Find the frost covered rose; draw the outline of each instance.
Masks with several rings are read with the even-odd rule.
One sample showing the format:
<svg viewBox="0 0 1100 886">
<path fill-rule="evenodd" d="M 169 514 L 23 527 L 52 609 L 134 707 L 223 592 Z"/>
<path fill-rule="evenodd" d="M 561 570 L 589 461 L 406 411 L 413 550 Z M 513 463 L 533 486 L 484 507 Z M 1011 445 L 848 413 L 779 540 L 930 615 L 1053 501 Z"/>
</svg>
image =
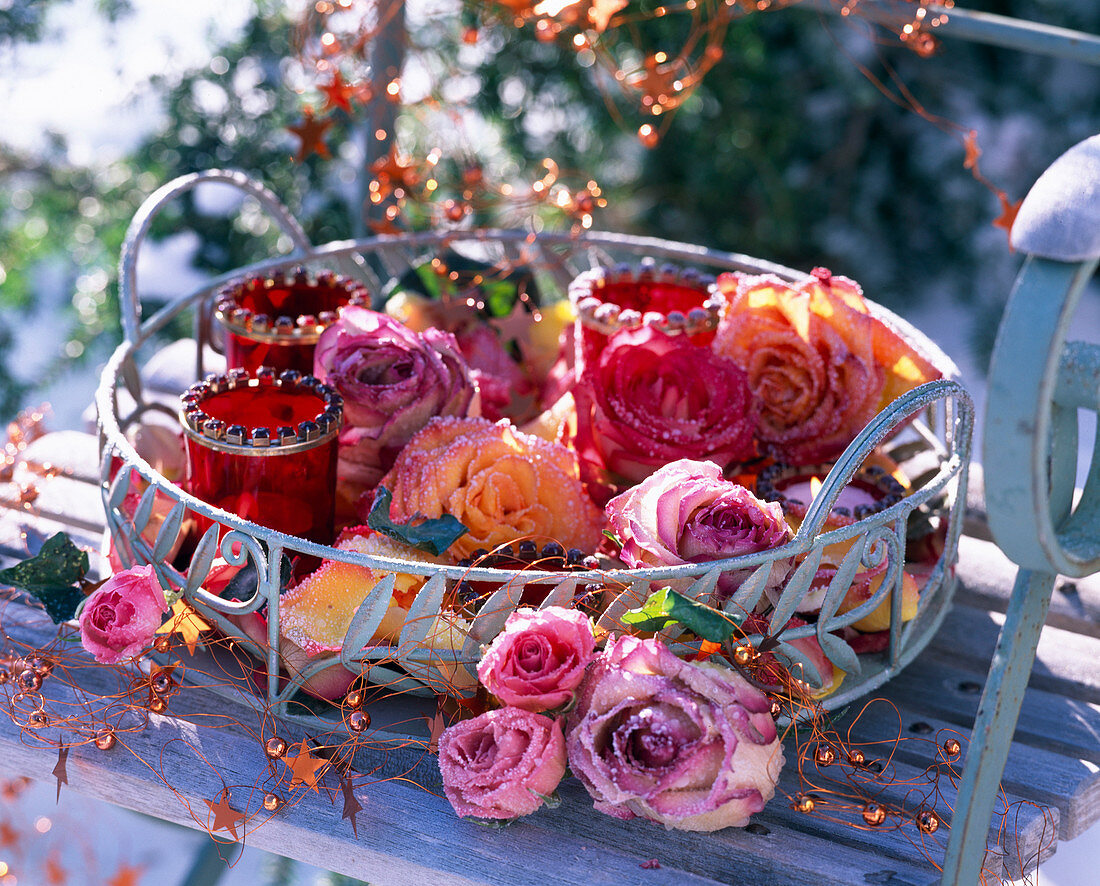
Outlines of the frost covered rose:
<svg viewBox="0 0 1100 886">
<path fill-rule="evenodd" d="M 83 647 L 100 662 L 110 664 L 138 655 L 150 644 L 163 621 L 167 606 L 165 597 L 152 565 L 134 567 L 115 574 L 88 597 L 78 619 Z"/>
<path fill-rule="evenodd" d="M 871 316 L 858 284 L 819 268 L 798 287 L 774 276 L 746 278 L 719 277 L 719 286 L 728 290 L 732 299 L 712 345 L 716 352 L 731 359 L 748 374 L 749 385 L 761 408 L 756 437 L 768 454 L 794 465 L 825 461 L 839 454 L 879 410 L 891 399 L 940 374 L 882 322 Z"/>
<path fill-rule="evenodd" d="M 343 398 L 344 426 L 339 435 L 339 477 L 352 497 L 375 484 L 390 467 L 398 451 L 433 415 L 467 415 L 476 390 L 466 363 L 452 334 L 431 329 L 419 334 L 390 317 L 361 307 L 352 306 L 342 309 L 340 319 L 321 334 L 314 355 L 314 375 L 337 390 Z"/>
<path fill-rule="evenodd" d="M 496 637 L 483 656 L 478 668 L 479 681 L 505 704 L 536 712 L 551 710 L 567 703 L 583 678 L 586 666 L 594 654 L 595 641 L 590 620 L 584 613 L 560 607 L 548 607 L 542 610 L 520 609 L 509 616 L 503 632 Z"/>
<path fill-rule="evenodd" d="M 718 466 L 713 463 L 681 459 L 662 468 L 638 485 L 608 502 L 605 509 L 611 529 L 623 543 L 620 556 L 629 565 L 635 567 L 655 567 L 704 562 L 749 554 L 782 546 L 791 538 L 780 504 L 761 501 L 744 487 L 724 479 Z M 719 589 L 727 593 L 734 590 L 742 575 L 724 575 L 720 581 Z M 773 578 L 777 584 L 786 577 L 788 560 L 777 562 Z"/>
<path fill-rule="evenodd" d="M 508 819 L 533 813 L 556 788 L 566 771 L 565 744 L 560 723 L 546 716 L 511 707 L 486 712 L 473 719 L 460 722 L 446 729 L 439 739 L 439 764 L 446 796 L 458 815 L 486 819 Z"/>
<path fill-rule="evenodd" d="M 578 404 L 576 447 L 581 457 L 628 481 L 639 482 L 663 465 L 680 458 L 710 459 L 724 466 L 754 456 L 753 434 L 756 418 L 746 375 L 734 362 L 681 336 L 671 336 L 649 327 L 621 330 L 610 338 L 594 364 L 586 368 L 574 393 Z"/>
<path fill-rule="evenodd" d="M 595 660 L 581 688 L 576 707 L 567 715 L 566 742 L 569 765 L 591 794 L 599 811 L 621 818 L 643 817 L 680 830 L 711 831 L 730 826 L 741 827 L 772 797 L 784 758 L 767 697 L 731 670 L 716 664 L 693 664 L 681 660 L 657 639 L 641 640 L 626 635 L 615 640 Z"/>
<path fill-rule="evenodd" d="M 602 513 L 590 500 L 580 479 L 576 455 L 565 447 L 522 432 L 506 422 L 493 423 L 481 418 L 442 418 L 433 420 L 408 443 L 381 484 L 393 493 L 390 516 L 396 522 L 405 522 L 417 515 L 433 519 L 450 513 L 469 530 L 447 549 L 455 557 L 468 557 L 478 548 L 490 549 L 523 538 L 553 539 L 566 548 L 594 551 L 601 541 Z"/>
</svg>

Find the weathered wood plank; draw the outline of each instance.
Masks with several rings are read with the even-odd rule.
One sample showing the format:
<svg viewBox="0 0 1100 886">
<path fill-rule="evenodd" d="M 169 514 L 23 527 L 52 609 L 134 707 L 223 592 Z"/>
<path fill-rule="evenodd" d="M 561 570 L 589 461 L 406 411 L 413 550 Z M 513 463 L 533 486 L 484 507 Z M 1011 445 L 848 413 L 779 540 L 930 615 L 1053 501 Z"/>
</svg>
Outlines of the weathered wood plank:
<svg viewBox="0 0 1100 886">
<path fill-rule="evenodd" d="M 1025 693 L 1023 704 L 1014 740 L 1024 745 L 1046 748 L 1069 757 L 1100 764 L 1100 705 L 1074 699 L 1068 699 L 1039 689 L 1028 689 Z M 980 697 L 981 685 L 973 671 L 951 665 L 926 655 L 915 665 L 901 672 L 890 684 L 889 696 L 904 699 L 907 706 L 955 724 L 968 727 L 972 725 Z"/>
<path fill-rule="evenodd" d="M 959 584 L 956 590 L 956 600 L 976 608 L 1004 612 L 1015 577 L 1017 567 L 991 542 L 963 535 L 960 541 L 958 569 Z M 1070 580 L 1062 577 L 1057 580 L 1046 621 L 1047 625 L 1095 637 L 1100 637 L 1100 573 L 1082 579 Z"/>
<path fill-rule="evenodd" d="M 1047 625 L 1038 642 L 1035 664 L 1029 680 L 1030 686 L 1073 699 L 1100 704 L 1100 639 Z M 983 673 L 987 670 L 997 637 L 1004 620 L 1003 614 L 958 604 L 929 646 L 928 653 Z"/>
<path fill-rule="evenodd" d="M 1100 766 L 1092 762 L 1062 755 L 1046 748 L 1014 743 L 1010 750 L 1001 785 L 1010 793 L 1055 808 L 1059 813 L 1058 836 L 1060 840 L 1072 840 L 1086 830 L 1100 817 Z M 904 739 L 891 749 L 895 759 L 917 766 L 930 765 L 933 749 L 928 743 L 904 740 L 919 736 L 934 741 L 957 737 L 966 749 L 971 739 L 971 729 L 931 715 L 926 711 L 907 706 L 896 696 L 891 703 L 877 702 L 862 710 L 852 727 L 851 739 L 854 744 L 880 742 L 892 735 Z M 955 769 L 961 772 L 962 758 L 955 761 Z"/>
</svg>

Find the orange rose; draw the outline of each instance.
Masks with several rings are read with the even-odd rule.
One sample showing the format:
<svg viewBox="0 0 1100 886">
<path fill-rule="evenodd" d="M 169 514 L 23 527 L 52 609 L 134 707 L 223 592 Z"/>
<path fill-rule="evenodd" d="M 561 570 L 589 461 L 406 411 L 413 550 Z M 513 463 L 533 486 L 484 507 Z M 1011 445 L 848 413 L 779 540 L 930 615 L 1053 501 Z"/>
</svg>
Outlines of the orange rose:
<svg viewBox="0 0 1100 886">
<path fill-rule="evenodd" d="M 602 512 L 591 502 L 580 479 L 576 455 L 565 447 L 524 433 L 508 423 L 475 418 L 435 418 L 411 439 L 398 457 L 394 467 L 380 483 L 392 492 L 391 519 L 402 523 L 418 515 L 432 519 L 450 513 L 469 530 L 447 550 L 455 558 L 468 557 L 479 548 L 490 549 L 523 538 L 550 538 L 569 548 L 593 552 L 601 540 Z"/>
<path fill-rule="evenodd" d="M 765 450 L 776 458 L 796 465 L 827 460 L 839 454 L 887 402 L 940 374 L 886 325 L 870 315 L 858 284 L 818 268 L 808 280 L 797 287 L 773 276 L 740 279 L 725 275 L 718 283 L 731 294 L 730 308 L 720 324 L 713 347 L 748 372 L 749 383 L 761 410 L 756 436 Z"/>
</svg>

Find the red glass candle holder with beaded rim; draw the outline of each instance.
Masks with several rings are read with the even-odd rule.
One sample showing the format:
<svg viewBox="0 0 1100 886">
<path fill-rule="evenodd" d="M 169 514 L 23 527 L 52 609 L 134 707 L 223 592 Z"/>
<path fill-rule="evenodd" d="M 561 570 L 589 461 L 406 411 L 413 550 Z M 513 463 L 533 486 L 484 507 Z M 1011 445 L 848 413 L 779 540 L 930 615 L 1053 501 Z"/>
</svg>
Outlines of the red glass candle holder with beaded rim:
<svg viewBox="0 0 1100 886">
<path fill-rule="evenodd" d="M 185 434 L 187 454 L 186 489 L 197 498 L 259 525 L 323 544 L 333 541 L 336 476 L 337 438 L 342 419 L 342 400 L 335 390 L 312 377 L 289 369 L 278 374 L 267 366 L 253 373 L 238 368 L 192 385 L 181 398 L 180 420 Z M 200 518 L 199 532 L 205 531 L 211 521 Z"/>
<path fill-rule="evenodd" d="M 253 373 L 261 366 L 271 367 L 278 372 L 290 369 L 305 374 L 312 374 L 314 348 L 322 332 L 338 318 L 339 309 L 346 305 L 370 306 L 370 294 L 364 285 L 349 278 L 325 271 L 312 275 L 300 268 L 288 272 L 234 281 L 222 289 L 216 297 L 214 316 L 224 331 L 224 347 L 228 369 L 241 368 Z"/>
<path fill-rule="evenodd" d="M 609 337 L 620 330 L 649 326 L 671 335 L 687 335 L 700 344 L 708 344 L 714 336 L 725 300 L 716 285 L 715 278 L 690 267 L 684 268 L 669 264 L 658 267 L 653 259 L 646 258 L 636 266 L 621 264 L 614 267 L 598 267 L 580 274 L 570 284 L 568 293 L 577 318 L 577 356 L 578 372 L 589 361 L 598 357 Z"/>
</svg>

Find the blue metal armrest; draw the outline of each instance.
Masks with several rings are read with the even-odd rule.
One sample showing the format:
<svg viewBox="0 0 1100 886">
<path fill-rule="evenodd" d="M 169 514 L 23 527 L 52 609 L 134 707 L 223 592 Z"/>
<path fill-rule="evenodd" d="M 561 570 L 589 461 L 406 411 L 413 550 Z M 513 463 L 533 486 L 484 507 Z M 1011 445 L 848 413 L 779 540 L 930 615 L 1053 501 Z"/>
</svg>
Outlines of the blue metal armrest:
<svg viewBox="0 0 1100 886">
<path fill-rule="evenodd" d="M 1002 318 L 991 365 L 982 454 L 989 524 L 998 545 L 1020 567 L 981 700 L 965 767 L 943 874 L 943 884 L 970 886 L 977 883 L 996 796 L 1057 574 L 1080 577 L 1100 571 L 1100 440 L 1095 451 L 1084 487 L 1075 504 L 1079 409 L 1100 411 L 1100 345 L 1067 341 L 1072 317 L 1100 256 L 1100 136 L 1093 136 L 1069 150 L 1042 175 L 1025 199 L 1013 228 L 1013 247 L 1027 255 Z"/>
</svg>

